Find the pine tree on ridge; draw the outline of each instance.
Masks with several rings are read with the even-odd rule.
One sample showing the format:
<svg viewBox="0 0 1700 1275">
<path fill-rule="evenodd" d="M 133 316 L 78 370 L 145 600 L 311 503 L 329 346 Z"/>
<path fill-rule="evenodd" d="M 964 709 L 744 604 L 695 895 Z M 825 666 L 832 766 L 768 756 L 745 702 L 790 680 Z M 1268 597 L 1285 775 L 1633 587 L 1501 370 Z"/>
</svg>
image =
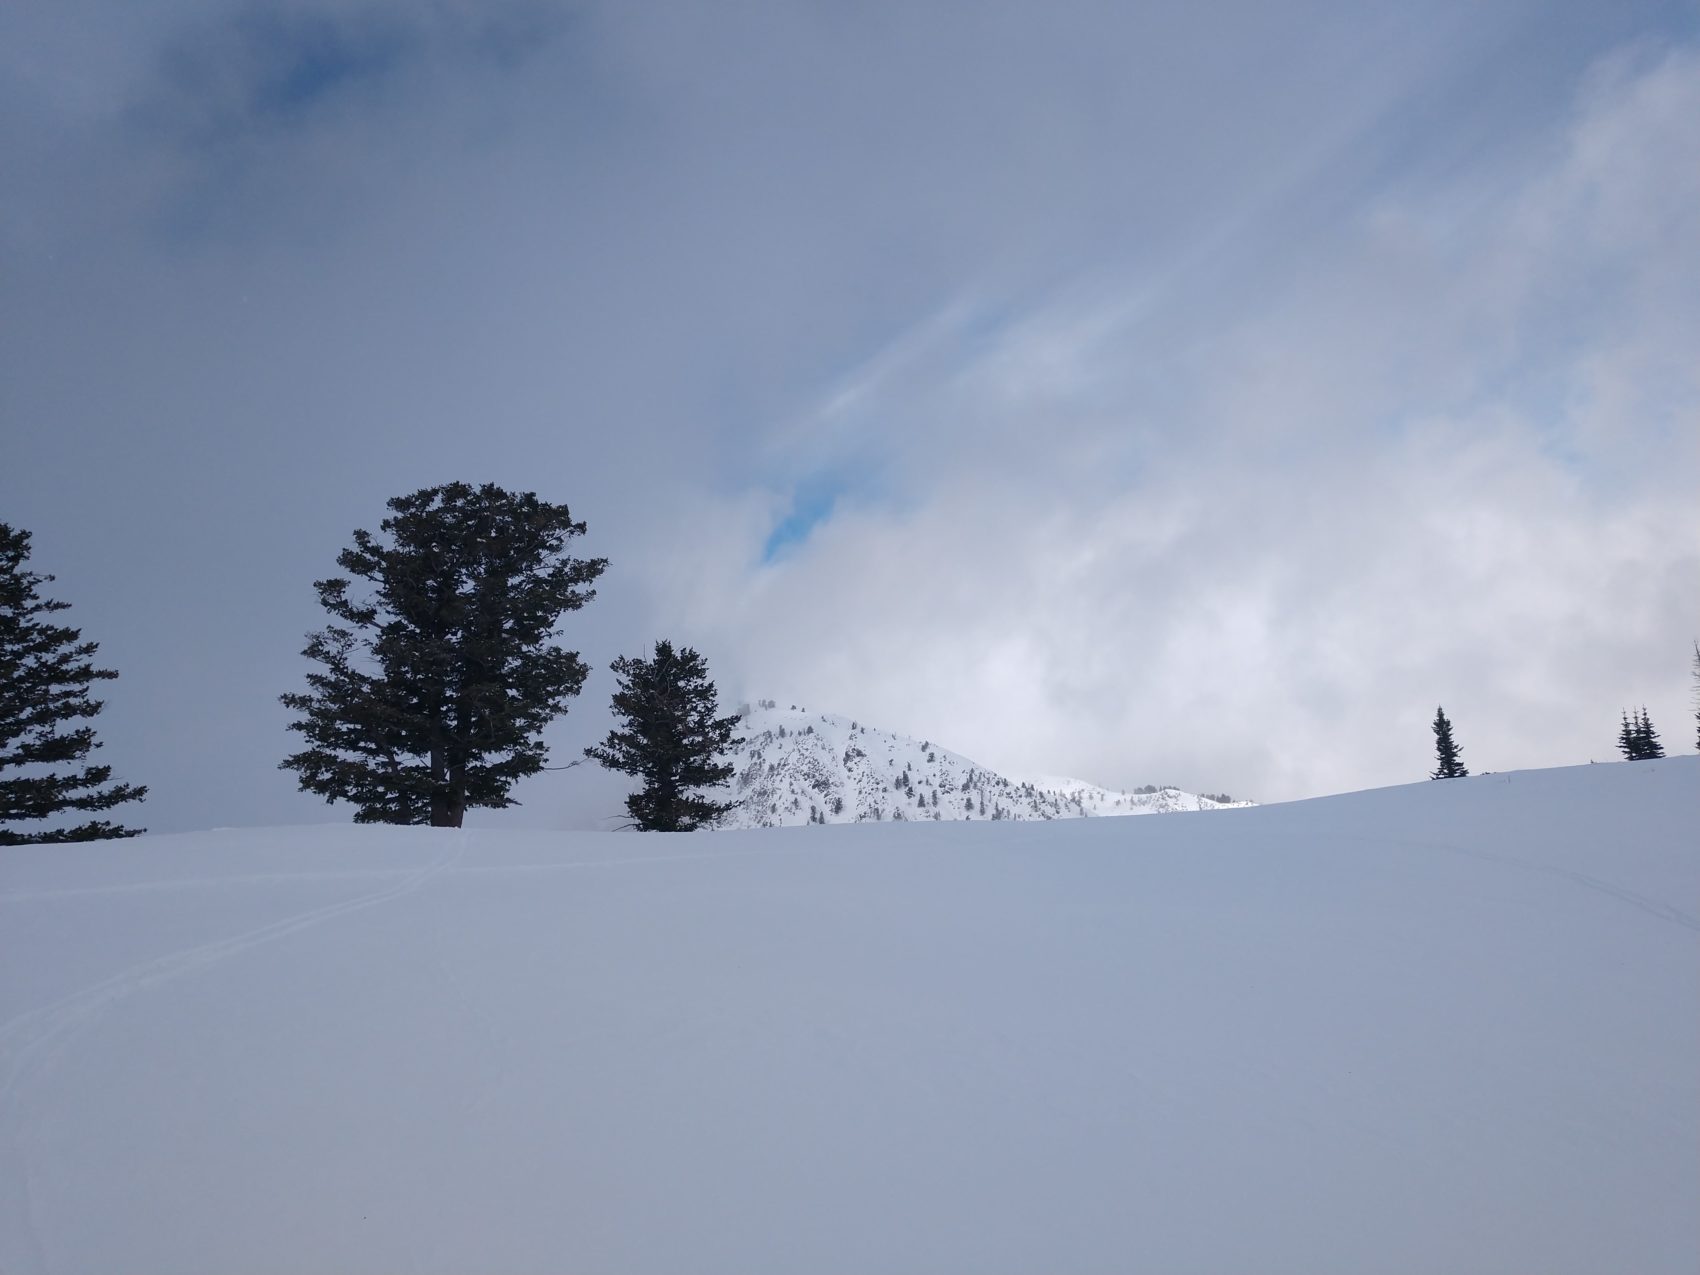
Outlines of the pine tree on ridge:
<svg viewBox="0 0 1700 1275">
<path fill-rule="evenodd" d="M 572 521 L 567 508 L 495 486 L 453 483 L 390 499 L 379 537 L 360 529 L 337 559 L 344 572 L 371 585 L 369 597 L 354 598 L 348 577 L 315 581 L 320 603 L 338 622 L 310 635 L 303 655 L 325 667 L 307 675 L 309 691 L 281 695 L 281 703 L 302 715 L 288 728 L 305 736 L 310 746 L 285 758 L 279 768 L 296 770 L 300 789 L 356 805 L 355 822 L 460 827 L 466 809 L 512 806 L 509 790 L 517 780 L 542 770 L 548 754 L 540 733 L 579 691 L 589 670 L 577 654 L 552 643 L 559 618 L 595 597 L 590 586 L 606 567 L 604 559 L 574 559 L 564 550 L 586 527 Z"/>
<path fill-rule="evenodd" d="M 1692 670 L 1692 676 L 1694 684 L 1693 691 L 1695 705 L 1696 733 L 1696 749 L 1700 752 L 1700 640 L 1695 640 L 1694 645 L 1694 658 Z"/>
<path fill-rule="evenodd" d="M 1470 773 L 1461 762 L 1461 749 L 1454 740 L 1452 733 L 1452 725 L 1445 715 L 1442 708 L 1438 708 L 1432 727 L 1436 742 L 1437 768 L 1431 775 L 1431 779 L 1467 777 Z"/>
<path fill-rule="evenodd" d="M 20 821 L 50 820 L 66 812 L 97 812 L 146 797 L 146 786 L 111 782 L 111 766 L 83 764 L 100 744 L 91 725 L 68 728 L 66 724 L 95 717 L 105 705 L 88 694 L 94 681 L 116 679 L 117 672 L 92 665 L 99 644 L 81 640 L 81 630 L 41 618 L 68 609 L 70 604 L 41 597 L 38 590 L 56 577 L 25 570 L 32 534 L 0 522 L 0 845 L 61 843 L 132 837 L 145 830 L 124 827 L 103 819 L 74 826 L 20 832 L 2 825 Z"/>
<path fill-rule="evenodd" d="M 733 776 L 733 765 L 719 760 L 719 753 L 742 745 L 745 740 L 733 737 L 737 716 L 718 717 L 718 696 L 701 654 L 688 647 L 676 650 L 669 640 L 656 641 L 652 658 L 620 657 L 610 665 L 621 681 L 611 704 L 621 722 L 599 745 L 584 749 L 585 755 L 612 769 L 642 779 L 643 788 L 625 799 L 632 826 L 640 831 L 691 831 L 712 823 L 737 803 L 709 799 L 700 790 L 723 785 Z"/>
<path fill-rule="evenodd" d="M 1647 709 L 1643 706 L 1633 713 L 1626 711 L 1622 714 L 1618 747 L 1625 759 L 1633 761 L 1659 759 L 1666 755 L 1656 730 L 1652 725 Z"/>
<path fill-rule="evenodd" d="M 1636 733 L 1640 759 L 1662 759 L 1666 754 L 1657 732 L 1651 722 L 1646 707 L 1642 705 L 1637 722 Z"/>
</svg>

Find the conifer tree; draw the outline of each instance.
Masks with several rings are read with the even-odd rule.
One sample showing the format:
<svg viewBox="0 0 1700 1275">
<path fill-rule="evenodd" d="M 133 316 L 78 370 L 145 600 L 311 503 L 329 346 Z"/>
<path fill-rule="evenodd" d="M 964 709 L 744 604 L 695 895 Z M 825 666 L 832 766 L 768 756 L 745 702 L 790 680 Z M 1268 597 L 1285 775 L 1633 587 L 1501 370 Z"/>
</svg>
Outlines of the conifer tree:
<svg viewBox="0 0 1700 1275">
<path fill-rule="evenodd" d="M 1452 726 L 1441 708 L 1437 707 L 1437 713 L 1432 726 L 1435 737 L 1438 764 L 1430 779 L 1467 777 L 1469 773 L 1461 761 L 1461 750 L 1452 737 Z"/>
<path fill-rule="evenodd" d="M 89 696 L 92 682 L 117 678 L 116 671 L 97 668 L 91 663 L 99 644 L 82 641 L 80 629 L 53 623 L 43 617 L 68 609 L 68 603 L 41 597 L 38 590 L 55 577 L 26 570 L 31 534 L 0 522 L 0 845 L 72 842 L 135 836 L 141 831 L 98 819 L 73 826 L 16 830 L 7 824 L 48 820 L 67 812 L 98 812 L 145 797 L 145 786 L 111 782 L 111 766 L 86 764 L 90 753 L 101 746 L 91 725 L 69 725 L 96 717 L 104 703 Z"/>
<path fill-rule="evenodd" d="M 1631 723 L 1627 709 L 1620 712 L 1620 730 L 1617 743 L 1620 754 L 1627 760 L 1637 760 L 1639 753 L 1639 746 L 1637 738 L 1637 727 Z"/>
<path fill-rule="evenodd" d="M 451 483 L 391 499 L 378 536 L 359 529 L 337 561 L 346 573 L 372 586 L 366 597 L 354 597 L 348 577 L 316 581 L 320 604 L 339 622 L 311 634 L 303 654 L 324 668 L 307 676 L 309 691 L 280 696 L 284 705 L 302 714 L 289 728 L 304 735 L 311 746 L 284 759 L 280 767 L 297 771 L 301 790 L 356 804 L 355 821 L 459 827 L 467 808 L 509 806 L 512 783 L 543 768 L 547 755 L 540 732 L 580 690 L 588 670 L 577 654 L 552 643 L 560 616 L 589 602 L 606 560 L 572 558 L 565 549 L 586 527 L 572 521 L 567 508 L 488 484 Z"/>
<path fill-rule="evenodd" d="M 1692 676 L 1694 684 L 1693 690 L 1695 705 L 1696 733 L 1696 749 L 1700 751 L 1700 640 L 1695 640 L 1694 645 L 1694 660 L 1692 670 Z"/>
<path fill-rule="evenodd" d="M 714 801 L 700 791 L 725 784 L 733 774 L 733 765 L 719 760 L 718 754 L 741 745 L 745 740 L 733 737 L 737 716 L 718 717 L 717 693 L 701 655 L 689 647 L 676 650 L 668 640 L 656 641 L 652 658 L 620 657 L 611 664 L 621 683 L 612 700 L 613 711 L 623 724 L 610 732 L 600 745 L 584 749 L 586 755 L 608 768 L 642 779 L 643 788 L 625 799 L 632 826 L 642 831 L 689 831 L 710 824 L 737 803 Z"/>
<path fill-rule="evenodd" d="M 1658 734 L 1650 721 L 1646 707 L 1642 705 L 1636 722 L 1635 735 L 1639 759 L 1660 759 L 1666 755 Z"/>
<path fill-rule="evenodd" d="M 1646 708 L 1644 706 L 1632 714 L 1627 712 L 1623 713 L 1618 744 L 1619 750 L 1627 760 L 1644 760 L 1664 758 L 1665 752 L 1657 732 L 1650 721 Z"/>
</svg>

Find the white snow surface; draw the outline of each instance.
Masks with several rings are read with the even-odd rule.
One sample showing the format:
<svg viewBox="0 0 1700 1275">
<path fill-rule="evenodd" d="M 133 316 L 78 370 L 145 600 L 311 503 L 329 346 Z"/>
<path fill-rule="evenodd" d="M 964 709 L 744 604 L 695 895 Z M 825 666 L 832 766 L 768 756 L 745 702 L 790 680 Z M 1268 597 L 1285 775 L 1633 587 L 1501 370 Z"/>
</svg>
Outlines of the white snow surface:
<svg viewBox="0 0 1700 1275">
<path fill-rule="evenodd" d="M 236 831 L 0 851 L 0 1271 L 31 1272 L 811 1272 L 1694 1272 L 1700 1257 L 1700 759 L 1481 776 L 1191 818 L 889 824 L 669 835 L 337 827 Z"/>
<path fill-rule="evenodd" d="M 1252 805 L 1246 801 L 1226 802 L 1168 787 L 1121 793 L 1075 779 L 1054 777 L 1023 779 L 1010 778 L 935 743 L 881 730 L 859 720 L 765 700 L 745 708 L 736 733 L 744 742 L 721 756 L 735 768 L 728 795 L 717 790 L 712 796 L 738 804 L 718 822 L 721 828 L 755 828 L 871 821 L 1032 820 L 1210 810 Z"/>
</svg>

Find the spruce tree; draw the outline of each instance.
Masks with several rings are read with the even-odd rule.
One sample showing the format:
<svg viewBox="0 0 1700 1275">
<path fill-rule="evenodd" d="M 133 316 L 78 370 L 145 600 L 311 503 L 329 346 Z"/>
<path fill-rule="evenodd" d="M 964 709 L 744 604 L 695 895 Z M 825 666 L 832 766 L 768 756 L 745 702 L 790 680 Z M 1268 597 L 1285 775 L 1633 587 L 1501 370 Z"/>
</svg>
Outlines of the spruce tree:
<svg viewBox="0 0 1700 1275">
<path fill-rule="evenodd" d="M 511 785 L 543 768 L 548 754 L 540 733 L 580 690 L 588 670 L 577 654 L 553 643 L 559 618 L 589 602 L 606 560 L 572 558 L 565 549 L 586 527 L 571 520 L 567 507 L 488 484 L 451 483 L 391 499 L 378 536 L 359 529 L 337 560 L 343 570 L 371 587 L 359 598 L 343 576 L 314 582 L 321 604 L 338 622 L 310 635 L 304 655 L 324 667 L 307 675 L 308 691 L 280 696 L 284 705 L 302 714 L 291 726 L 311 745 L 279 764 L 298 773 L 300 789 L 356 805 L 355 822 L 460 826 L 466 809 L 509 807 Z"/>
<path fill-rule="evenodd" d="M 117 678 L 116 671 L 97 668 L 91 663 L 99 644 L 81 640 L 81 631 L 43 618 L 69 608 L 67 603 L 41 597 L 38 590 L 55 577 L 26 570 L 31 534 L 0 522 L 0 845 L 72 842 L 135 836 L 141 831 L 98 819 L 71 826 L 22 831 L 5 826 L 16 822 L 50 820 L 67 812 L 98 812 L 145 797 L 145 786 L 111 782 L 111 766 L 86 764 L 90 753 L 101 746 L 91 725 L 69 726 L 96 717 L 104 703 L 89 696 L 92 682 Z"/>
<path fill-rule="evenodd" d="M 713 822 L 737 803 L 711 800 L 700 790 L 725 784 L 733 774 L 732 764 L 719 761 L 719 754 L 745 742 L 733 737 L 737 716 L 718 717 L 717 693 L 702 656 L 688 646 L 676 651 L 670 641 L 656 641 L 652 658 L 622 657 L 611 663 L 620 683 L 611 704 L 622 725 L 611 731 L 601 745 L 585 748 L 585 754 L 607 768 L 640 778 L 644 786 L 625 800 L 632 827 L 645 831 L 690 831 Z"/>
<path fill-rule="evenodd" d="M 1650 721 L 1646 707 L 1642 706 L 1636 720 L 1635 735 L 1638 759 L 1660 759 L 1666 755 L 1657 732 Z"/>
<path fill-rule="evenodd" d="M 1622 715 L 1618 746 L 1626 760 L 1646 760 L 1663 758 L 1665 753 L 1657 732 L 1650 721 L 1646 708 L 1644 706 L 1632 714 L 1626 711 Z"/>
<path fill-rule="evenodd" d="M 1700 751 L 1700 639 L 1694 642 L 1694 660 L 1692 670 L 1692 676 L 1694 684 L 1693 690 L 1695 705 L 1696 731 L 1696 749 Z"/>
<path fill-rule="evenodd" d="M 1461 750 L 1454 740 L 1452 734 L 1452 727 L 1442 708 L 1437 707 L 1437 713 L 1431 728 L 1435 736 L 1438 766 L 1431 775 L 1431 779 L 1467 777 L 1469 773 L 1461 761 Z"/>
<path fill-rule="evenodd" d="M 1632 725 L 1627 709 L 1620 712 L 1620 730 L 1616 746 L 1625 760 L 1637 760 L 1639 755 L 1639 747 L 1636 725 Z"/>
</svg>

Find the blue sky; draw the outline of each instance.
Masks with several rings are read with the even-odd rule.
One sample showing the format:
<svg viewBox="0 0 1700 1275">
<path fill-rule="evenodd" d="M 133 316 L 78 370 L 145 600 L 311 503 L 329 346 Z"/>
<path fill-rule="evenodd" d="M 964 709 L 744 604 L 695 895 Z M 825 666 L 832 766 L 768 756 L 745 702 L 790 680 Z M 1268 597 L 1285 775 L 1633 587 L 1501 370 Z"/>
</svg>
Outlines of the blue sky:
<svg viewBox="0 0 1700 1275">
<path fill-rule="evenodd" d="M 154 789 L 146 817 L 158 829 L 340 817 L 290 790 L 279 692 L 300 684 L 314 580 L 390 495 L 455 478 L 525 487 L 570 504 L 611 569 L 566 636 L 599 670 L 553 740 L 567 753 L 606 729 L 607 661 L 664 635 L 703 649 L 729 697 L 794 699 L 935 739 L 996 767 L 1283 798 L 1416 778 L 1428 769 L 1428 721 L 1441 701 L 1478 770 L 1607 758 L 1621 706 L 1646 702 L 1670 739 L 1687 710 L 1687 654 L 1700 621 L 1693 492 L 1700 472 L 1700 10 L 1694 4 L 730 5 L 347 3 L 65 2 L 0 11 L 0 431 L 0 517 L 34 531 L 36 558 L 122 676 L 108 695 L 105 760 Z M 590 824 L 619 807 L 609 781 L 582 768 L 534 782 L 513 821 Z"/>
<path fill-rule="evenodd" d="M 774 527 L 768 536 L 762 550 L 762 562 L 771 564 L 781 558 L 786 552 L 804 544 L 813 530 L 831 517 L 848 484 L 844 475 L 827 473 L 810 477 L 796 484 L 793 491 L 791 509 Z"/>
</svg>

